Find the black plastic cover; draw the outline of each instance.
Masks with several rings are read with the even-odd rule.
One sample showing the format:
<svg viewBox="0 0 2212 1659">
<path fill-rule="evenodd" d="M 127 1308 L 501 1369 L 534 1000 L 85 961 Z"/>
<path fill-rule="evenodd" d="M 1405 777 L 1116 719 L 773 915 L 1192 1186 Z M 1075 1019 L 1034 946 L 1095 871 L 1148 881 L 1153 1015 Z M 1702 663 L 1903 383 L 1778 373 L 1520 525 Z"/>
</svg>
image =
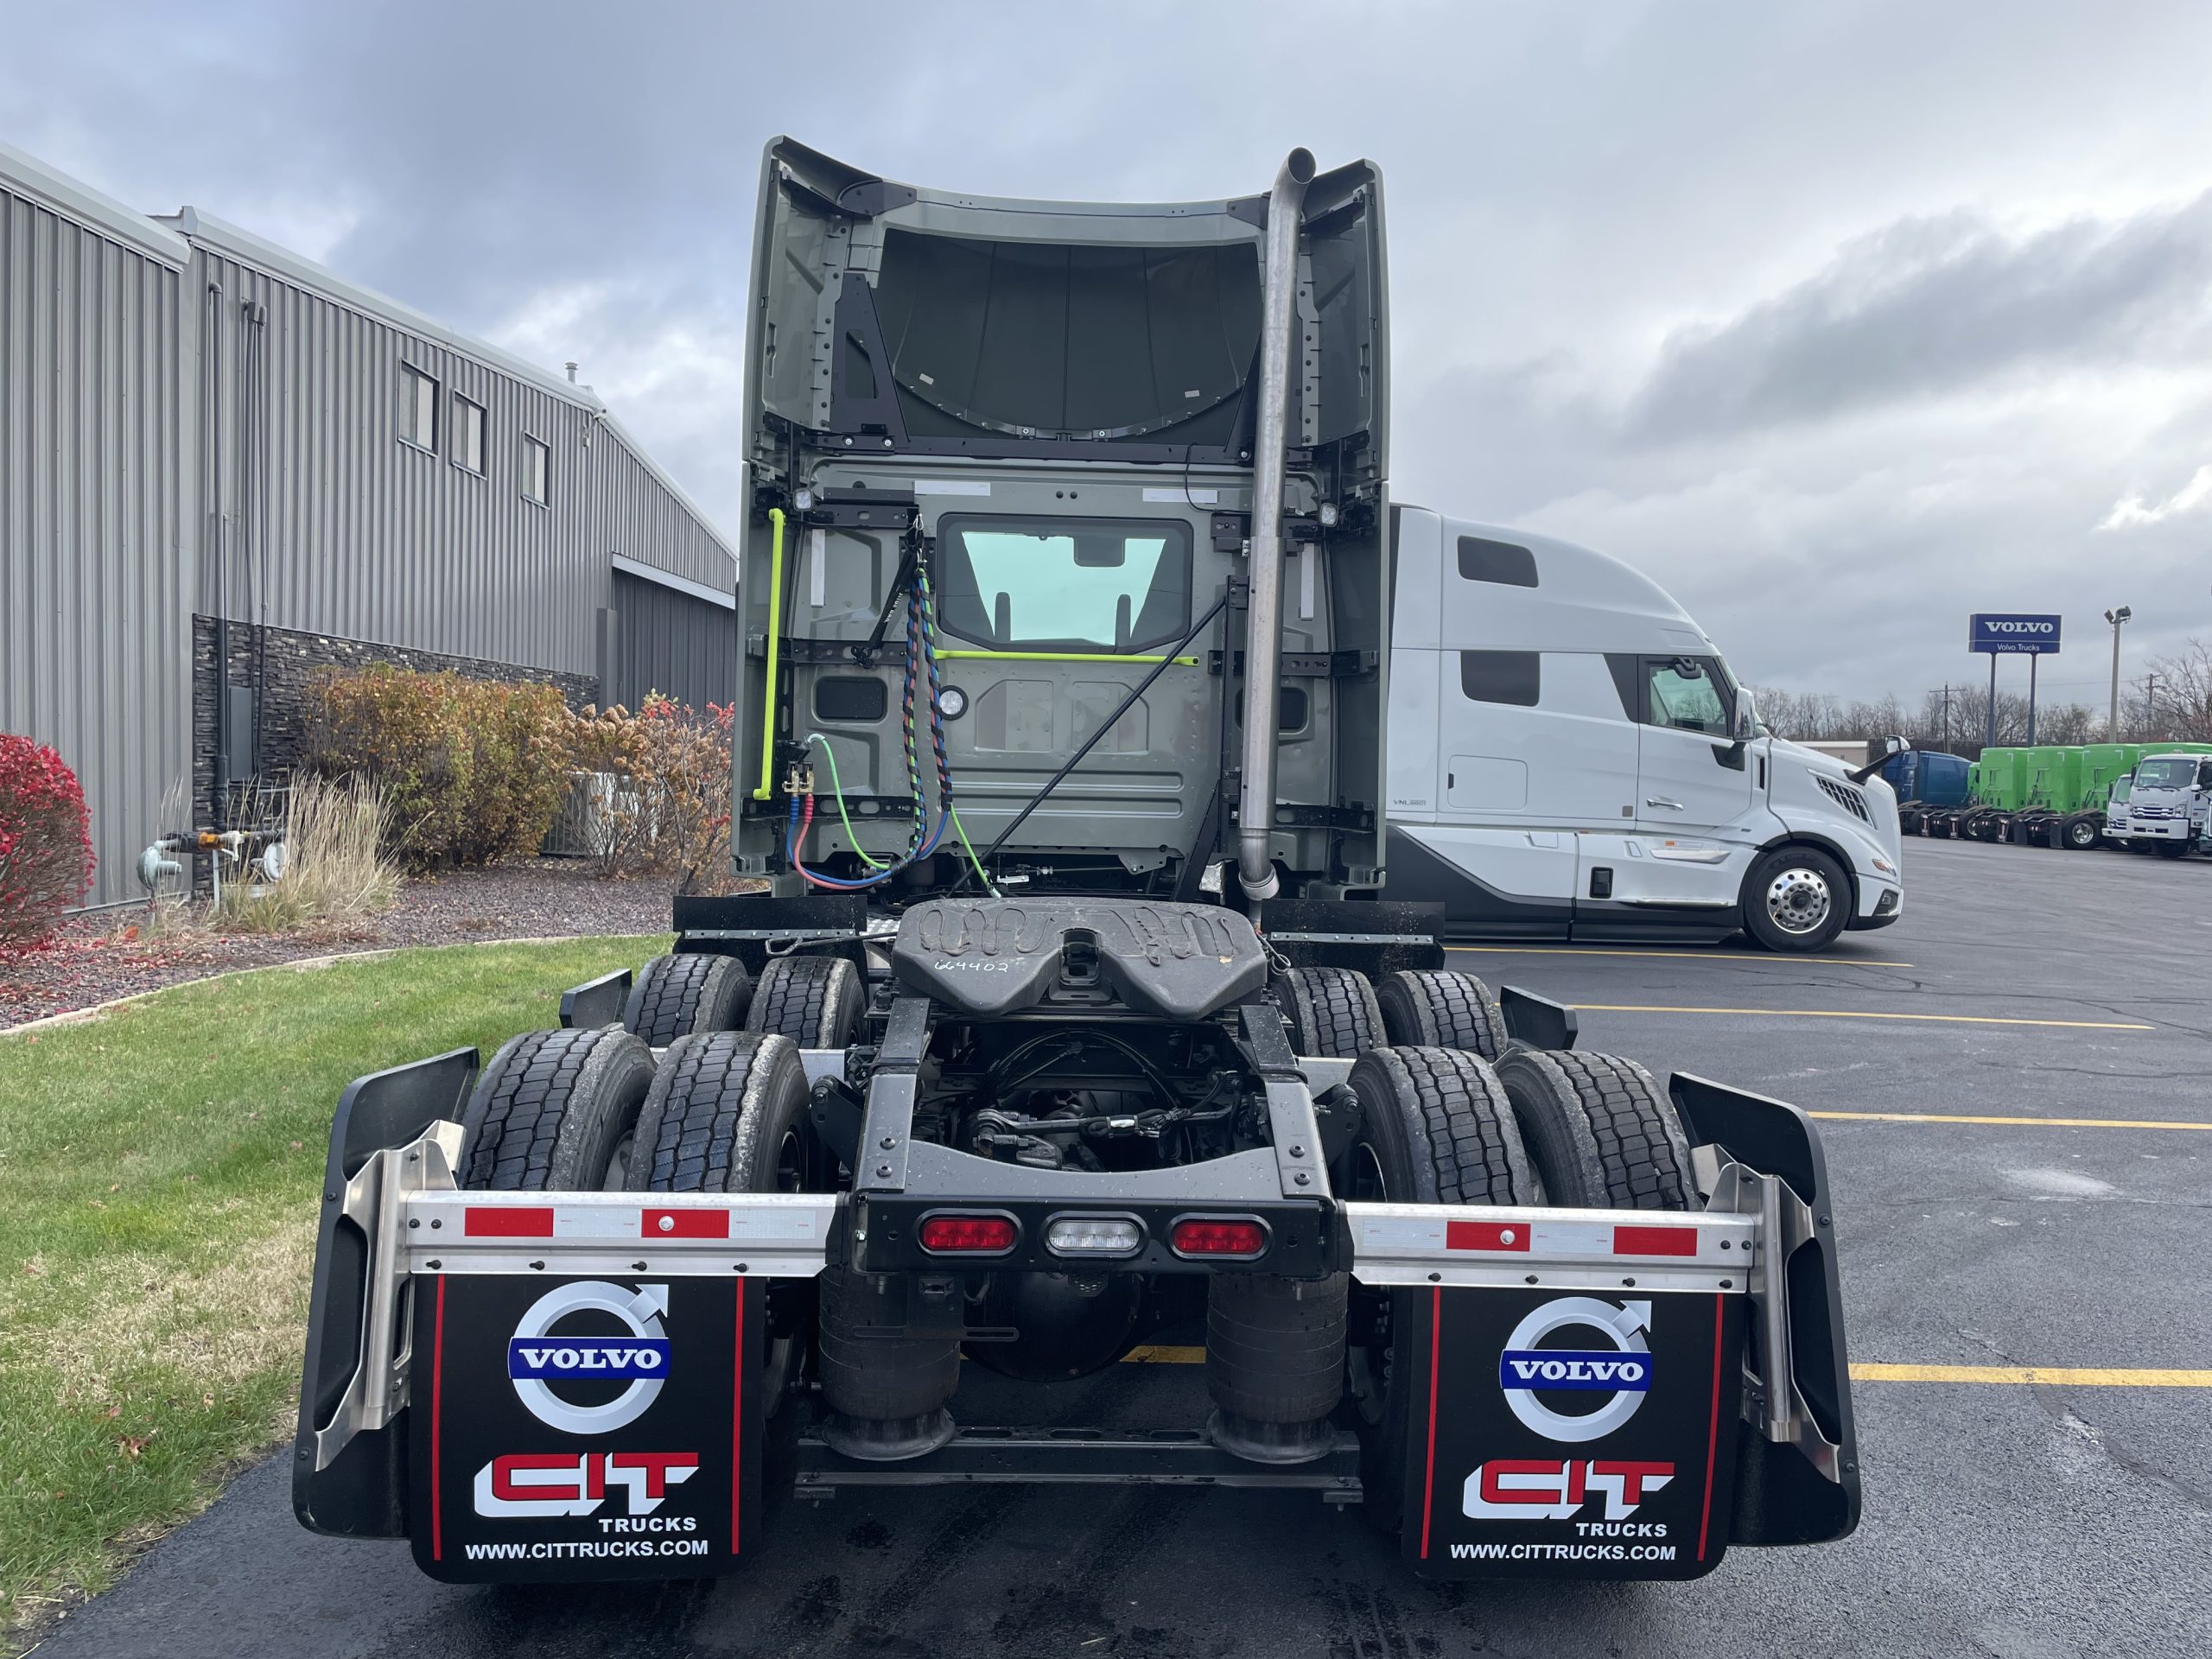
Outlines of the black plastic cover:
<svg viewBox="0 0 2212 1659">
<path fill-rule="evenodd" d="M 903 916 L 892 959 L 900 985 L 972 1016 L 995 1017 L 1035 1007 L 1057 986 L 1104 985 L 1132 1010 L 1177 1021 L 1195 1020 L 1260 991 L 1268 981 L 1268 959 L 1247 917 L 1218 906 L 1077 896 L 1042 896 L 1034 899 L 931 900 L 914 906 Z"/>
<path fill-rule="evenodd" d="M 315 1433 L 327 1423 L 360 1359 L 365 1303 L 367 1240 L 339 1214 L 346 1184 L 376 1152 L 407 1145 L 440 1118 L 457 1121 L 480 1066 L 479 1051 L 469 1046 L 354 1080 L 341 1096 L 334 1120 L 323 1188 L 293 1476 L 295 1515 L 310 1530 L 347 1536 L 398 1537 L 406 1535 L 406 1412 L 385 1428 L 357 1433 L 327 1470 L 314 1470 Z"/>
<path fill-rule="evenodd" d="M 1732 1540 L 1746 1545 L 1786 1545 L 1827 1541 L 1846 1536 L 1858 1526 L 1861 1497 L 1829 1182 L 1817 1130 L 1802 1110 L 1791 1104 L 1683 1073 L 1672 1076 L 1669 1089 L 1693 1144 L 1716 1144 L 1734 1161 L 1782 1179 L 1814 1213 L 1814 1236 L 1792 1253 L 1786 1267 L 1791 1368 L 1798 1390 L 1825 1435 L 1835 1446 L 1840 1479 L 1830 1480 L 1797 1448 L 1746 1433 L 1739 1459 Z"/>
</svg>

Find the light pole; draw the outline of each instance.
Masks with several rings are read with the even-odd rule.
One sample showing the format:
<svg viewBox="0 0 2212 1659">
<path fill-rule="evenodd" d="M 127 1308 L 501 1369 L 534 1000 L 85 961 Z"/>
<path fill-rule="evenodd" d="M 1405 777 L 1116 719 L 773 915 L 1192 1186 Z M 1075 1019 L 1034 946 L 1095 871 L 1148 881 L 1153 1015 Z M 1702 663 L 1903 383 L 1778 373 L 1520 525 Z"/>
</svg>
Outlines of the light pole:
<svg viewBox="0 0 2212 1659">
<path fill-rule="evenodd" d="M 2132 607 L 2124 606 L 2115 609 L 2107 609 L 2103 614 L 2113 629 L 2113 652 L 2107 742 L 2120 741 L 2120 729 L 2118 721 L 2121 626 L 2132 619 Z"/>
</svg>

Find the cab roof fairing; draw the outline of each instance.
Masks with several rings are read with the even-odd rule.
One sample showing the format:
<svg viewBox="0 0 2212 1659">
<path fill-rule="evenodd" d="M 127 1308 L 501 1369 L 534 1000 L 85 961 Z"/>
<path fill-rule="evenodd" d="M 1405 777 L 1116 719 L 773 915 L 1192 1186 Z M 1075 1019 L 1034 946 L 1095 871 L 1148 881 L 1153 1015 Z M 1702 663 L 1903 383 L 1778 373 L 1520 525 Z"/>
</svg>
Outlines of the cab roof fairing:
<svg viewBox="0 0 2212 1659">
<path fill-rule="evenodd" d="M 890 181 L 783 137 L 764 150 L 745 390 L 756 485 L 783 476 L 800 434 L 844 435 L 855 452 L 940 455 L 954 462 L 1040 459 L 1248 468 L 1249 384 L 1268 197 L 1154 204 L 1029 200 L 961 194 Z M 1380 172 L 1359 161 L 1318 175 L 1307 193 L 1300 296 L 1298 448 L 1356 441 L 1357 470 L 1338 466 L 1348 493 L 1385 480 L 1388 345 Z M 1198 257 L 1207 249 L 1242 254 L 1225 279 Z M 1039 275 L 1052 249 L 1068 250 L 1068 269 Z M 1063 300 L 1056 339 L 1048 314 Z M 887 252 L 895 281 L 886 292 Z"/>
</svg>

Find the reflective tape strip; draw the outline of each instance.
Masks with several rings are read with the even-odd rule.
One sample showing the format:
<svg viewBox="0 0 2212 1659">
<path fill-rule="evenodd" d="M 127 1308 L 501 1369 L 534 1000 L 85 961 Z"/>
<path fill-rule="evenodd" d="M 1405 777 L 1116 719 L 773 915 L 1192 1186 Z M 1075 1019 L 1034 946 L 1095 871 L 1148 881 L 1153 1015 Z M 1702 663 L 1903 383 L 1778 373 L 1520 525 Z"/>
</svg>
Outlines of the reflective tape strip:
<svg viewBox="0 0 2212 1659">
<path fill-rule="evenodd" d="M 556 1213 L 551 1207 L 471 1206 L 465 1211 L 464 1236 L 469 1237 L 555 1237 Z"/>
<path fill-rule="evenodd" d="M 640 1235 L 645 1237 L 728 1238 L 730 1235 L 730 1212 L 724 1211 L 650 1209 L 644 1211 Z"/>
</svg>

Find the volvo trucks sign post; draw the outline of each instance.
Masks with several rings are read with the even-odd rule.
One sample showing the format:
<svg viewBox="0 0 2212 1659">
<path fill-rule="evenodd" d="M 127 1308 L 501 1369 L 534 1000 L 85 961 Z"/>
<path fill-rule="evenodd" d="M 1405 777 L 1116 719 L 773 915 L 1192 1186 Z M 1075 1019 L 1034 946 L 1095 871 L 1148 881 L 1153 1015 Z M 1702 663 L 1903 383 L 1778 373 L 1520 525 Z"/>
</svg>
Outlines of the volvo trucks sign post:
<svg viewBox="0 0 2212 1659">
<path fill-rule="evenodd" d="M 1996 659 L 2002 655 L 2025 654 L 2031 657 L 2029 702 L 2026 744 L 2034 745 L 2037 661 L 2041 654 L 2056 654 L 2061 647 L 2062 617 L 2055 614 L 2013 613 L 1974 613 L 1969 620 L 1969 651 L 1991 655 L 1991 675 L 1986 743 L 1993 747 L 1997 741 Z"/>
</svg>

